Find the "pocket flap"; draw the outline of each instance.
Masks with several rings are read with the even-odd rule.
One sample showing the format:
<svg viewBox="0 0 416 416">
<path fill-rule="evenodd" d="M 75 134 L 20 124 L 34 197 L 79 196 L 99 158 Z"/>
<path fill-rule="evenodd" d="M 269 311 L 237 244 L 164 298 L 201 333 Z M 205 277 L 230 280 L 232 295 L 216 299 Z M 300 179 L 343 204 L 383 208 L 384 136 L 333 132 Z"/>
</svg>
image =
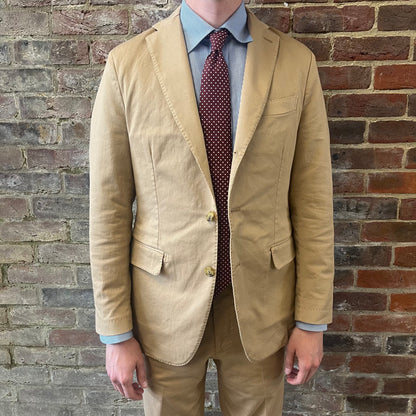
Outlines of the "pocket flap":
<svg viewBox="0 0 416 416">
<path fill-rule="evenodd" d="M 264 115 L 275 115 L 288 113 L 297 109 L 297 103 L 298 99 L 297 96 L 287 96 L 289 97 L 284 97 L 276 99 L 272 99 L 267 102 L 264 112 Z"/>
<path fill-rule="evenodd" d="M 289 237 L 289 239 L 272 247 L 271 248 L 271 252 L 274 265 L 276 269 L 280 269 L 294 259 L 295 255 L 295 249 L 293 239 Z"/>
<path fill-rule="evenodd" d="M 159 275 L 161 271 L 164 256 L 164 252 L 158 249 L 149 246 L 142 243 L 137 240 L 133 239 L 132 243 L 131 252 L 131 263 L 135 266 L 153 275 Z"/>
</svg>

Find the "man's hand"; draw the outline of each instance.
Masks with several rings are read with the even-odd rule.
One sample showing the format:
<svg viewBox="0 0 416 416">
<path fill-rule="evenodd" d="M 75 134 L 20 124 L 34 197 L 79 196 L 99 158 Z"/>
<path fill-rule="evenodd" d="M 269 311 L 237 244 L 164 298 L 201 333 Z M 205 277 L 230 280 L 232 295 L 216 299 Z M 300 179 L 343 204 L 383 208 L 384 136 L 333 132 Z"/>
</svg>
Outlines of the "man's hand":
<svg viewBox="0 0 416 416">
<path fill-rule="evenodd" d="M 144 389 L 148 386 L 145 367 L 145 360 L 139 343 L 133 338 L 129 340 L 115 344 L 107 344 L 106 349 L 106 367 L 107 373 L 114 387 L 125 397 L 134 400 L 142 400 Z M 134 370 L 136 371 L 137 377 L 139 383 L 133 383 Z"/>
<path fill-rule="evenodd" d="M 318 332 L 306 331 L 298 328 L 294 328 L 286 349 L 285 368 L 285 373 L 288 383 L 294 385 L 304 384 L 310 380 L 320 365 L 323 355 L 323 332 Z M 298 369 L 294 366 L 296 357 L 298 364 Z"/>
</svg>

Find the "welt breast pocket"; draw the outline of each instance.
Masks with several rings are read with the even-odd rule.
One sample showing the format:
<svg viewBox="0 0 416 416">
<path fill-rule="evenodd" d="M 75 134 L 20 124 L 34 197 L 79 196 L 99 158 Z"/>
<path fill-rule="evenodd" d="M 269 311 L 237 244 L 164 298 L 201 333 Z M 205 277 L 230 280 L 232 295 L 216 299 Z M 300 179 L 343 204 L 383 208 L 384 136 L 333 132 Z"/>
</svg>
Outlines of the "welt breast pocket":
<svg viewBox="0 0 416 416">
<path fill-rule="evenodd" d="M 298 96 L 294 95 L 295 96 L 290 96 L 273 99 L 268 100 L 266 104 L 265 109 L 263 113 L 264 116 L 273 116 L 284 115 L 296 111 L 298 104 Z"/>
</svg>

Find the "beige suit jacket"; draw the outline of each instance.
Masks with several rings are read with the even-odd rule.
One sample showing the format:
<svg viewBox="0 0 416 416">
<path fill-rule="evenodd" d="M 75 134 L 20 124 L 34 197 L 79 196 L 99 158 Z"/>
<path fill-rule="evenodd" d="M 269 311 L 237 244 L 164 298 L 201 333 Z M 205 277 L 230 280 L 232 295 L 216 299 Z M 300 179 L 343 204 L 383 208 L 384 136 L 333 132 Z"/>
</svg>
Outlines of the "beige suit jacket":
<svg viewBox="0 0 416 416">
<path fill-rule="evenodd" d="M 192 358 L 202 337 L 213 297 L 216 276 L 206 274 L 206 267 L 216 268 L 217 252 L 217 222 L 205 219 L 216 207 L 186 48 L 178 10 L 167 19 L 116 48 L 110 53 L 96 100 L 92 120 L 90 157 L 91 169 L 91 200 L 90 221 L 91 259 L 96 311 L 96 330 L 104 336 L 128 332 L 132 327 L 146 354 L 161 361 L 182 366 Z M 332 191 L 328 131 L 325 107 L 314 57 L 308 49 L 296 41 L 260 22 L 249 11 L 248 24 L 253 41 L 248 47 L 229 189 L 229 212 L 233 290 L 241 340 L 248 358 L 253 361 L 263 359 L 285 345 L 295 320 L 318 324 L 331 322 L 332 305 L 333 255 Z M 132 203 L 137 198 L 137 213 L 133 220 Z"/>
</svg>

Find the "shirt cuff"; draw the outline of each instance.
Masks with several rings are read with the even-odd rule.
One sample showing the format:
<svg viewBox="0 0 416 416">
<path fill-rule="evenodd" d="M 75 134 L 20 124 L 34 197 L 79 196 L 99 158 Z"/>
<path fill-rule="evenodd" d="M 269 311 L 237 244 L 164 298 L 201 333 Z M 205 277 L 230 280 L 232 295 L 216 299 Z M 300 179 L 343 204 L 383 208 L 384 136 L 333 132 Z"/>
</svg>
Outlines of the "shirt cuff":
<svg viewBox="0 0 416 416">
<path fill-rule="evenodd" d="M 296 327 L 303 330 L 307 331 L 316 332 L 326 331 L 327 329 L 327 324 L 310 324 L 299 321 L 296 321 Z"/>
<path fill-rule="evenodd" d="M 100 339 L 102 343 L 107 344 L 115 344 L 120 343 L 129 339 L 133 337 L 133 333 L 132 331 L 128 331 L 128 332 L 116 335 L 110 336 L 106 336 L 100 335 Z"/>
</svg>

